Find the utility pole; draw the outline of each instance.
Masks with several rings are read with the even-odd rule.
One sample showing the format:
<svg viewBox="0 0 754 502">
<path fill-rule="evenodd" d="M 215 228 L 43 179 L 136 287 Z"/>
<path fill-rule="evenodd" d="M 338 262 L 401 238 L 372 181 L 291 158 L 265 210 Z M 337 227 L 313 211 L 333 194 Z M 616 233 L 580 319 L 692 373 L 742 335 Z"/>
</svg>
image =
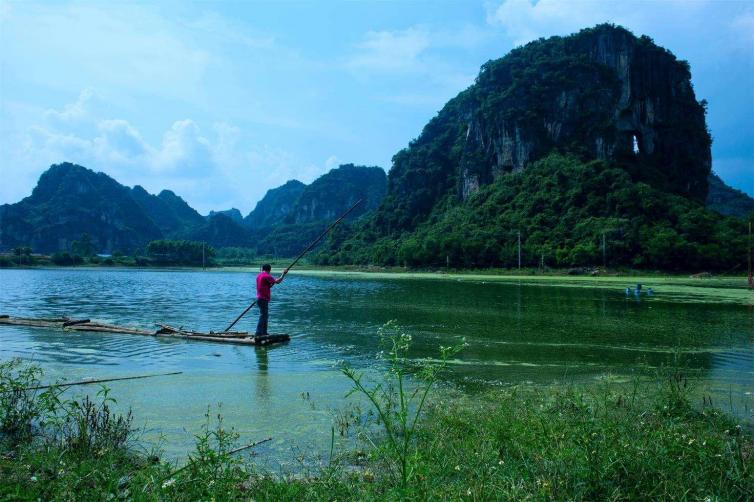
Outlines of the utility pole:
<svg viewBox="0 0 754 502">
<path fill-rule="evenodd" d="M 748 256 L 749 268 L 749 289 L 754 288 L 754 278 L 752 278 L 751 273 L 751 256 L 754 252 L 754 247 L 752 247 L 751 240 L 751 220 L 749 220 L 749 249 L 747 254 L 750 256 Z"/>
<path fill-rule="evenodd" d="M 521 266 L 521 233 L 519 229 L 518 234 L 518 268 L 520 272 Z"/>
</svg>

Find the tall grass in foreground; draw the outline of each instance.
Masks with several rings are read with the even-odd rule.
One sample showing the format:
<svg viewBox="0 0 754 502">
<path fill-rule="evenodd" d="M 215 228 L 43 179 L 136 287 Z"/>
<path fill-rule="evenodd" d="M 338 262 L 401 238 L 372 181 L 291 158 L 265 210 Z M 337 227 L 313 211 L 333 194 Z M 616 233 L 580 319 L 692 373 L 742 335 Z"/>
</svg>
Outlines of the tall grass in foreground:
<svg viewBox="0 0 754 502">
<path fill-rule="evenodd" d="M 689 385 L 681 373 L 671 370 L 650 381 L 635 381 L 633 385 L 606 385 L 547 387 L 518 386 L 467 397 L 444 390 L 428 392 L 422 413 L 417 401 L 402 408 L 396 378 L 407 373 L 388 372 L 385 383 L 361 384 L 366 392 L 388 392 L 375 400 L 384 411 L 367 430 L 372 433 L 364 451 L 343 451 L 334 460 L 309 476 L 263 471 L 250 459 L 232 455 L 238 436 L 207 412 L 207 421 L 196 438 L 196 446 L 185 465 L 172 465 L 136 449 L 130 419 L 109 412 L 110 397 L 105 392 L 90 401 L 63 401 L 58 389 L 46 396 L 34 391 L 21 391 L 41 375 L 15 362 L 0 364 L 0 391 L 16 396 L 0 400 L 0 500 L 259 500 L 750 500 L 754 489 L 754 439 L 719 410 L 691 406 Z M 406 483 L 402 483 L 403 458 L 407 459 Z M 414 388 L 402 400 L 423 395 Z"/>
</svg>

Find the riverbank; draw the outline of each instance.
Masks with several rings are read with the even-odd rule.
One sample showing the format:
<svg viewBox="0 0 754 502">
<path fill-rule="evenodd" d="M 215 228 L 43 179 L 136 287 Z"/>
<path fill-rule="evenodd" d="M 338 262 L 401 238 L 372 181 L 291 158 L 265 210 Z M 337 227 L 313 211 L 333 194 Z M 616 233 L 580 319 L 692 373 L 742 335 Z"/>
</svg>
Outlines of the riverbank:
<svg viewBox="0 0 754 502">
<path fill-rule="evenodd" d="M 237 436 L 210 412 L 187 463 L 178 465 L 160 460 L 158 452 L 141 450 L 129 418 L 112 413 L 106 393 L 93 400 L 65 400 L 59 390 L 6 392 L 39 381 L 40 373 L 6 365 L 0 371 L 0 415 L 1 433 L 0 498 L 18 500 L 107 500 L 502 500 L 639 500 L 746 500 L 754 490 L 754 437 L 719 410 L 704 403 L 692 403 L 692 382 L 674 370 L 654 380 L 636 380 L 630 384 L 551 387 L 515 386 L 468 398 L 449 389 L 437 390 L 417 429 L 408 462 L 409 482 L 403 485 L 382 425 L 374 423 L 365 409 L 360 416 L 360 447 L 341 452 L 333 447 L 327 459 L 304 459 L 296 472 L 271 472 L 265 469 L 263 445 L 255 458 L 235 452 Z"/>
</svg>

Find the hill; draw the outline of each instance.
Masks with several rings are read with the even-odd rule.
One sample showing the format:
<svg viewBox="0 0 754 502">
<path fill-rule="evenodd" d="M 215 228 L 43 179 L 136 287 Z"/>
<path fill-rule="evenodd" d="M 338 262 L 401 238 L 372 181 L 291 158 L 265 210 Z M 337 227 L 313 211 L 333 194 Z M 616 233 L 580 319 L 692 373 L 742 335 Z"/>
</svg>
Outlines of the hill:
<svg viewBox="0 0 754 502">
<path fill-rule="evenodd" d="M 357 263 L 470 266 L 509 266 L 520 230 L 526 265 L 565 266 L 602 263 L 602 234 L 612 247 L 609 264 L 678 269 L 701 267 L 724 268 L 745 258 L 738 239 L 739 224 L 705 209 L 711 161 L 710 138 L 705 121 L 705 102 L 697 102 L 691 83 L 689 65 L 645 37 L 637 37 L 621 27 L 601 25 L 570 36 L 541 39 L 510 52 L 506 57 L 484 63 L 474 84 L 454 98 L 425 126 L 420 136 L 393 157 L 386 197 L 373 216 L 350 232 L 339 231 L 316 258 L 322 263 Z M 698 226 L 683 214 L 695 214 Z"/>
<path fill-rule="evenodd" d="M 739 190 L 733 188 L 724 183 L 720 177 L 713 173 L 709 176 L 709 190 L 706 203 L 707 207 L 723 215 L 739 217 L 746 217 L 754 214 L 754 198 Z"/>
<path fill-rule="evenodd" d="M 130 190 L 103 173 L 97 173 L 78 165 L 63 163 L 54 165 L 41 176 L 37 185 L 30 196 L 15 204 L 5 204 L 0 209 L 0 247 L 7 249 L 18 245 L 31 246 L 35 252 L 52 252 L 69 249 L 73 241 L 85 233 L 91 236 L 93 246 L 98 251 L 112 252 L 117 250 L 126 252 L 146 245 L 149 241 L 161 238 L 162 232 L 133 198 Z"/>
<path fill-rule="evenodd" d="M 241 212 L 236 208 L 230 208 L 232 209 L 217 211 L 211 210 L 207 218 L 208 220 L 214 216 L 219 215 L 224 215 L 228 217 L 235 222 L 239 224 L 243 224 L 243 217 Z"/>
<path fill-rule="evenodd" d="M 349 207 L 360 197 L 366 200 L 352 215 L 357 218 L 376 208 L 385 192 L 386 176 L 381 168 L 346 165 L 325 174 L 308 186 L 294 180 L 268 192 L 244 220 L 237 209 L 210 213 L 208 217 L 203 217 L 179 196 L 167 189 L 154 196 L 139 185 L 129 189 L 107 175 L 70 163 L 53 165 L 42 175 L 31 196 L 17 203 L 0 206 L 0 251 L 17 246 L 29 246 L 36 252 L 71 251 L 73 242 L 88 233 L 93 252 L 132 252 L 144 248 L 151 240 L 174 239 L 201 241 L 215 247 L 237 247 L 252 248 L 258 253 L 290 256 L 296 253 L 320 232 L 329 221 Z"/>
<path fill-rule="evenodd" d="M 294 181 L 270 191 L 247 218 L 246 222 L 258 217 L 260 206 L 270 215 L 266 221 L 274 223 L 267 227 L 253 229 L 258 253 L 279 256 L 291 256 L 296 254 L 320 233 L 329 223 L 347 210 L 359 199 L 363 199 L 363 203 L 348 216 L 347 221 L 355 221 L 374 211 L 382 200 L 386 191 L 387 180 L 384 170 L 378 167 L 357 166 L 352 164 L 345 164 L 326 173 L 307 186 Z"/>
<path fill-rule="evenodd" d="M 180 197 L 169 190 L 162 190 L 159 195 L 149 194 L 143 187 L 136 185 L 131 190 L 131 196 L 138 205 L 157 226 L 165 236 L 204 224 L 204 219 Z"/>
<path fill-rule="evenodd" d="M 282 223 L 293 208 L 300 195 L 304 190 L 307 185 L 297 180 L 290 180 L 281 186 L 267 191 L 265 195 L 256 205 L 254 209 L 244 219 L 244 223 L 248 228 L 256 229 L 267 228 Z"/>
</svg>

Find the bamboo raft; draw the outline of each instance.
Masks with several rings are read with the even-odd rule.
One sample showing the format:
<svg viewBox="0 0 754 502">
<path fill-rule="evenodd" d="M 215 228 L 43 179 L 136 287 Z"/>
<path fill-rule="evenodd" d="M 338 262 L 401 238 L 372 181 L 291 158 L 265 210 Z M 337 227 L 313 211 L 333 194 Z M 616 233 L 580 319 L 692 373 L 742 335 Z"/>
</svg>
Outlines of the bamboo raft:
<svg viewBox="0 0 754 502">
<path fill-rule="evenodd" d="M 290 336 L 286 334 L 273 334 L 258 337 L 245 332 L 231 331 L 206 333 L 174 327 L 164 324 L 157 323 L 159 329 L 151 331 L 146 329 L 120 326 L 93 321 L 89 319 L 72 319 L 67 317 L 49 318 L 37 318 L 15 317 L 7 315 L 0 315 L 0 325 L 11 325 L 59 329 L 71 331 L 104 332 L 180 339 L 195 340 L 243 345 L 263 346 L 278 343 L 283 343 L 290 340 Z"/>
</svg>

